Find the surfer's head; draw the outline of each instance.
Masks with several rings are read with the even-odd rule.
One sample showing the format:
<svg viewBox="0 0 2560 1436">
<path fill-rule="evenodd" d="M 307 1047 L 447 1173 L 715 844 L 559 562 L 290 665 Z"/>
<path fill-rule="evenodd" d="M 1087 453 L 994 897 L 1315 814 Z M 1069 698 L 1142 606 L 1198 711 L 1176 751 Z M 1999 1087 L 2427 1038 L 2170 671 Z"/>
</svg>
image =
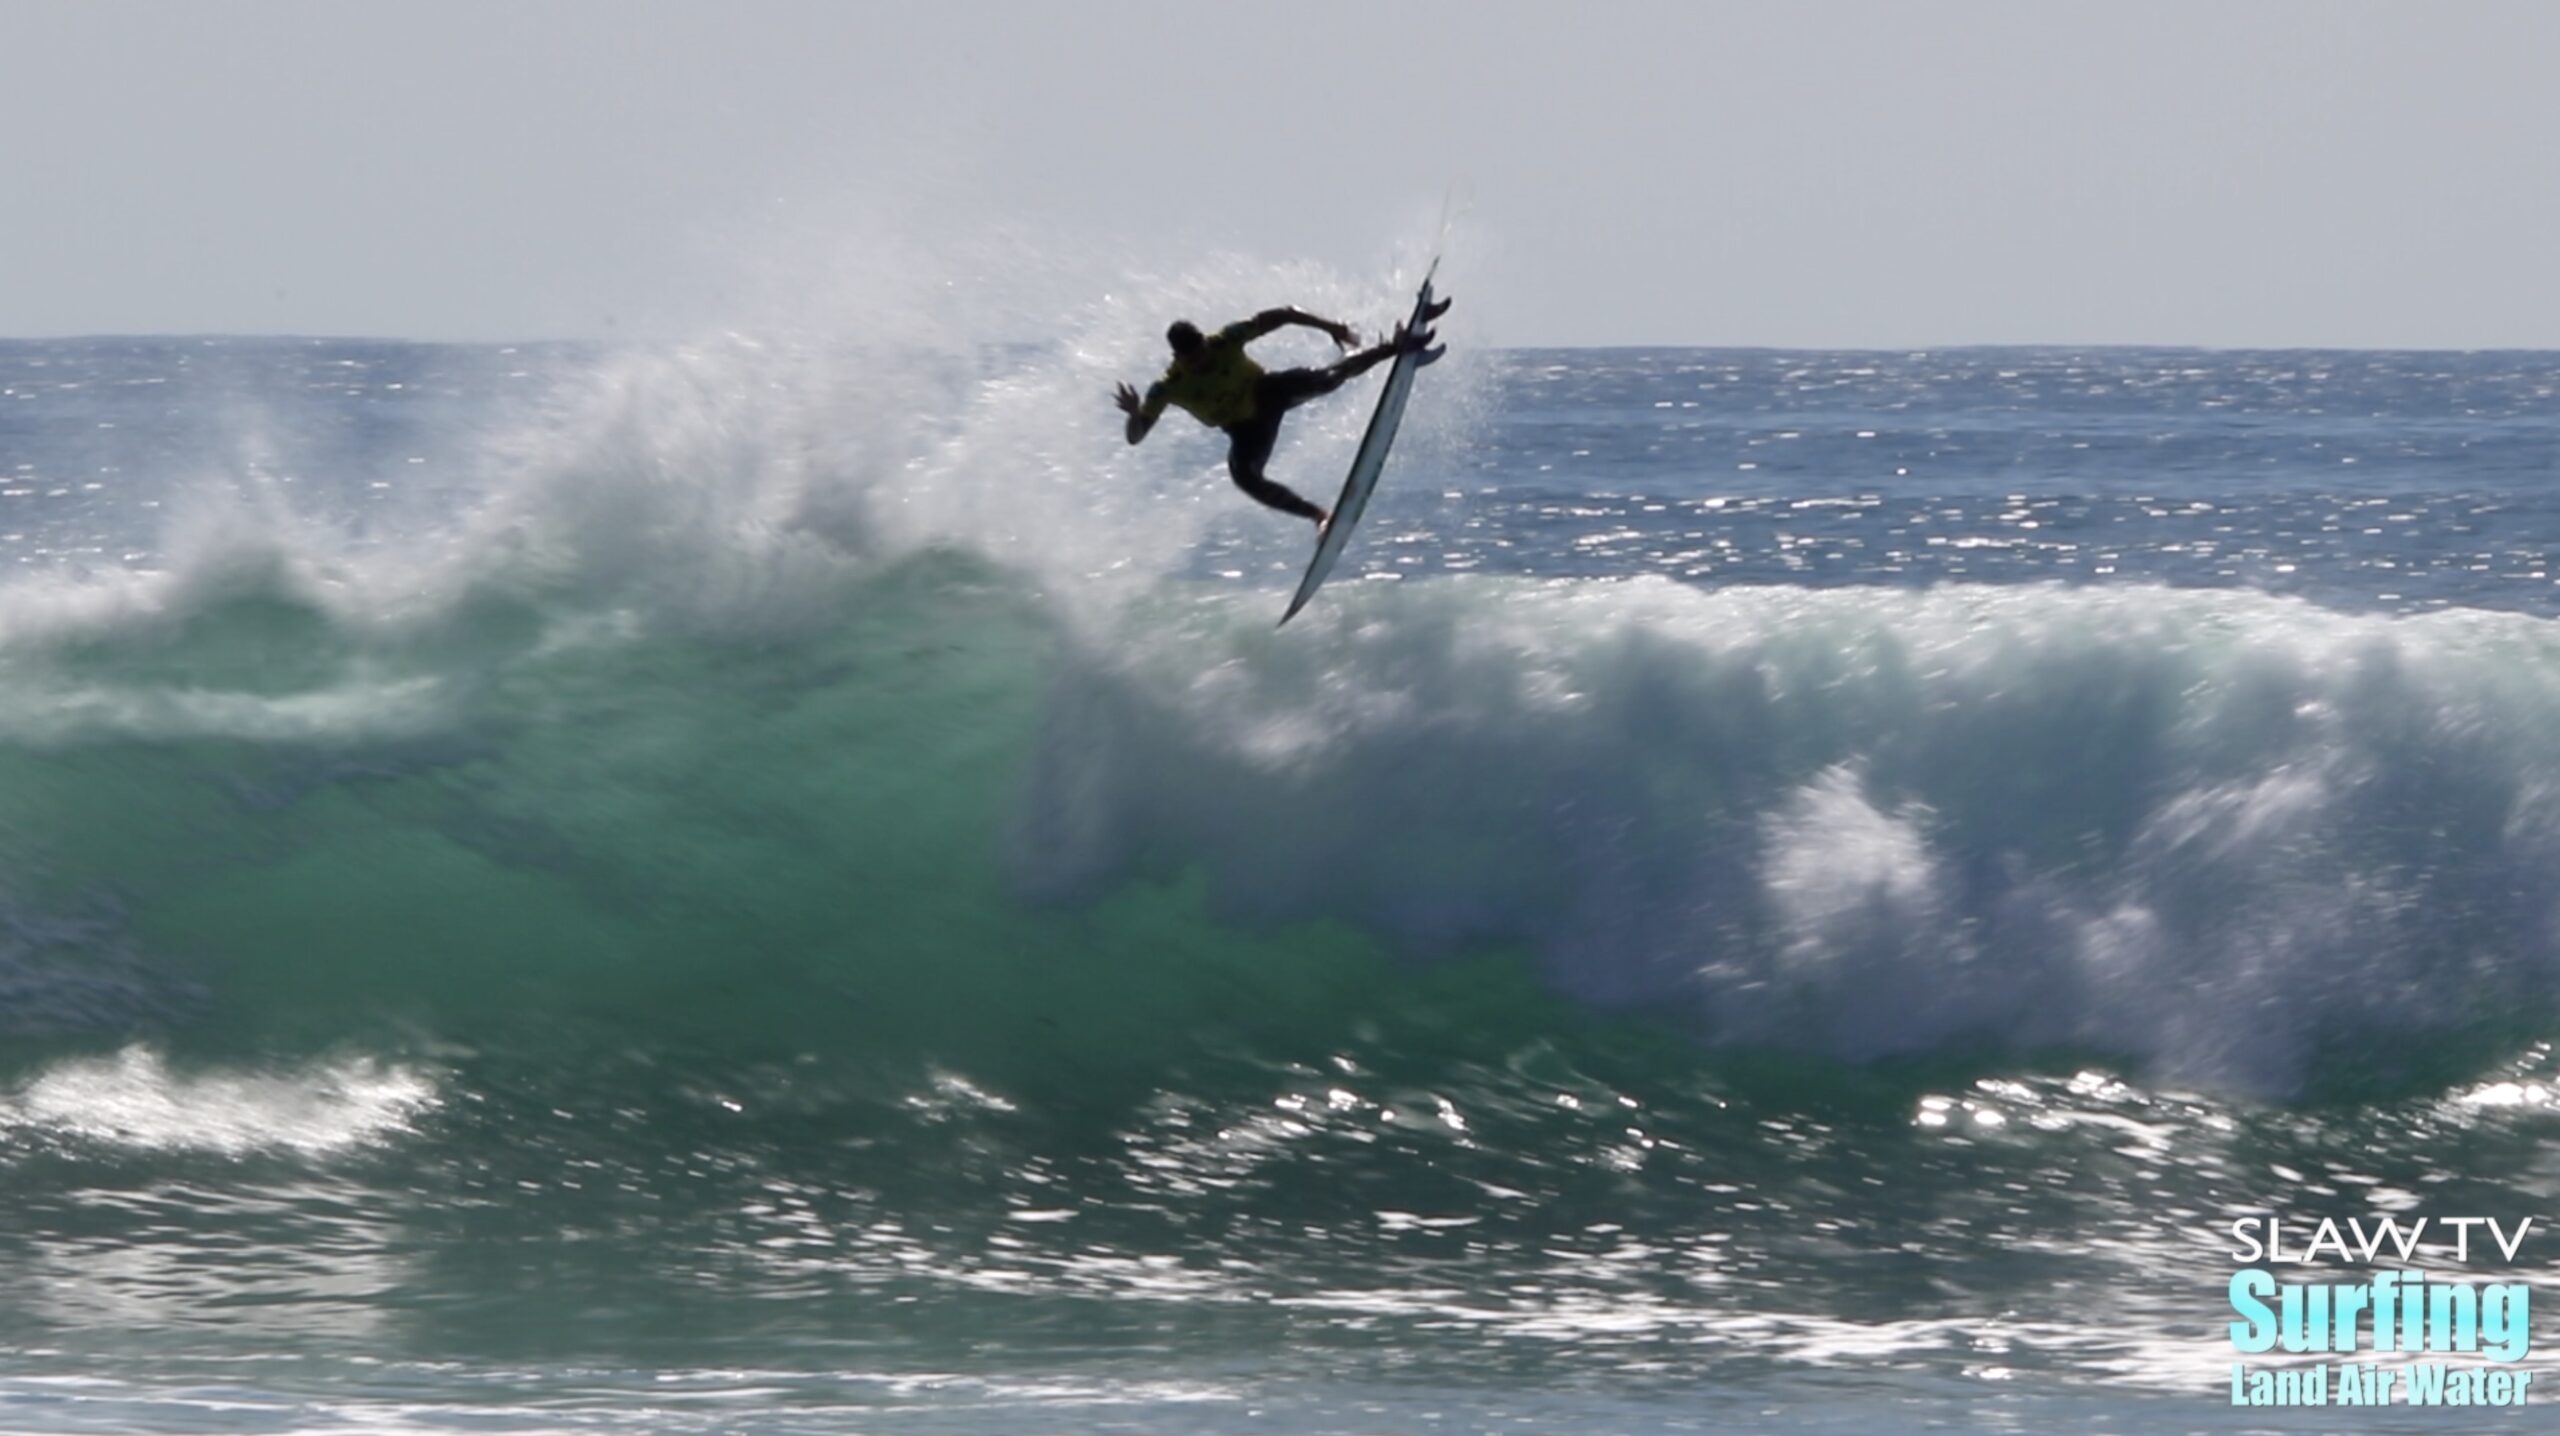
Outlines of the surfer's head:
<svg viewBox="0 0 2560 1436">
<path fill-rule="evenodd" d="M 1166 331 L 1167 341 L 1175 355 L 1187 358 L 1204 348 L 1205 340 L 1201 330 L 1188 320 L 1177 320 Z"/>
</svg>

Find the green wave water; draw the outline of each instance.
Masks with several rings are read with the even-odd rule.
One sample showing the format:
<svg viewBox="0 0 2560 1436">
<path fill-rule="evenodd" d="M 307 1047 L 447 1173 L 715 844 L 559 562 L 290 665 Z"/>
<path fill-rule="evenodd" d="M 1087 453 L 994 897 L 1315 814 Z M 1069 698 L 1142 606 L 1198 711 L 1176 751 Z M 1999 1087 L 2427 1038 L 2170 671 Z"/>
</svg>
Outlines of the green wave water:
<svg viewBox="0 0 2560 1436">
<path fill-rule="evenodd" d="M 1095 631 L 1047 611 L 1022 581 L 970 557 L 930 550 L 844 579 L 841 621 L 742 638 L 609 610 L 474 601 L 421 624 L 367 630 L 267 572 L 160 613 L 30 639 L 14 657 L 18 733 L 0 760 L 15 862 L 12 1031 L 23 1041 L 161 1038 L 214 1051 L 308 1053 L 345 1041 L 667 1043 L 740 1058 L 819 1053 L 905 1072 L 934 1061 L 1043 1081 L 1044 1062 L 1144 1083 L 1208 1027 L 1333 1020 L 1337 985 L 1467 956 L 1509 963 L 1561 1010 L 1664 1027 L 1696 1047 L 1842 1058 L 2051 1050 L 2102 1054 L 2149 1075 L 2283 1095 L 2336 1065 L 2424 1084 L 2515 1052 L 2552 995 L 2543 871 L 2560 828 L 2540 776 L 2560 665 L 2532 619 L 2344 619 L 2286 602 L 1987 589 L 1922 598 L 1624 587 L 1530 597 L 1491 583 L 1344 604 L 1323 646 L 1260 633 L 1251 605 L 1175 586 Z"/>
</svg>

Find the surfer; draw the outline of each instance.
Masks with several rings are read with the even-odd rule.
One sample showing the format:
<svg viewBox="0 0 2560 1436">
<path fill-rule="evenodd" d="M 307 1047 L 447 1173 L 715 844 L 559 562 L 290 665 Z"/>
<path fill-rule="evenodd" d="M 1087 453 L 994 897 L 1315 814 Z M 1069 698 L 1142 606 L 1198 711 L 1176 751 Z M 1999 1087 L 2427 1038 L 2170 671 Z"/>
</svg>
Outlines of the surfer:
<svg viewBox="0 0 2560 1436">
<path fill-rule="evenodd" d="M 1347 351 L 1358 343 L 1351 327 L 1290 307 L 1270 309 L 1206 335 L 1188 320 L 1175 321 L 1165 335 L 1174 357 L 1162 376 L 1142 396 L 1125 381 L 1117 386 L 1114 402 L 1128 416 L 1125 433 L 1130 445 L 1140 443 L 1170 404 L 1228 435 L 1228 466 L 1233 482 L 1249 496 L 1271 508 L 1326 525 L 1328 512 L 1265 476 L 1264 467 L 1274 450 L 1282 417 L 1293 407 L 1327 393 L 1399 352 L 1424 350 L 1434 339 L 1432 331 L 1411 332 L 1401 325 L 1392 338 L 1324 367 L 1266 371 L 1246 354 L 1245 345 L 1290 324 L 1318 329 Z M 1425 324 L 1448 308 L 1444 300 L 1424 314 Z"/>
</svg>

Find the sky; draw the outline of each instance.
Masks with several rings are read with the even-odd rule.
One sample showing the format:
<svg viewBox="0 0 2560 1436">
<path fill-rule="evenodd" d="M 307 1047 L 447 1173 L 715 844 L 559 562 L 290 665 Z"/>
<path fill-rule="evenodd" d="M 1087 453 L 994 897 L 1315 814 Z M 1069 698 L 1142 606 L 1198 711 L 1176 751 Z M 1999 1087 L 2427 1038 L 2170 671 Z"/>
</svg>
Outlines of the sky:
<svg viewBox="0 0 2560 1436">
<path fill-rule="evenodd" d="M 482 340 L 667 335 L 738 322 L 875 254 L 972 255 L 972 266 L 877 263 L 871 284 L 980 282 L 991 265 L 1058 287 L 1125 285 L 1212 253 L 1388 278 L 1454 202 L 1447 285 L 1468 297 L 1482 339 L 1509 345 L 1673 344 L 1907 348 L 1991 343 L 2560 348 L 2560 170 L 2560 5 L 1936 0 L 1932 3 L 1198 3 L 834 0 L 370 0 L 0 1 L 0 334 L 295 333 Z"/>
</svg>

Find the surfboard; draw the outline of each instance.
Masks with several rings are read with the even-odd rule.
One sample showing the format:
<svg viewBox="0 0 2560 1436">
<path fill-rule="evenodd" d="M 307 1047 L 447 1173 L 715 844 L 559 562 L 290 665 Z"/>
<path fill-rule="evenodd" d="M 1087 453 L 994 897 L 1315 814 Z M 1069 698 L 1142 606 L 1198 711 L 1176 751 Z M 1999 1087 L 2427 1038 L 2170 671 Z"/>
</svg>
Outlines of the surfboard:
<svg viewBox="0 0 2560 1436">
<path fill-rule="evenodd" d="M 1280 624 L 1284 625 L 1304 607 L 1333 571 L 1373 492 L 1395 438 L 1418 369 L 1440 356 L 1438 349 L 1402 353 L 1393 359 L 1379 400 L 1353 460 L 1328 525 Z M 1407 328 L 1416 332 L 1424 328 L 1434 301 L 1433 281 L 1438 261 L 1435 257 L 1420 287 Z"/>
</svg>

